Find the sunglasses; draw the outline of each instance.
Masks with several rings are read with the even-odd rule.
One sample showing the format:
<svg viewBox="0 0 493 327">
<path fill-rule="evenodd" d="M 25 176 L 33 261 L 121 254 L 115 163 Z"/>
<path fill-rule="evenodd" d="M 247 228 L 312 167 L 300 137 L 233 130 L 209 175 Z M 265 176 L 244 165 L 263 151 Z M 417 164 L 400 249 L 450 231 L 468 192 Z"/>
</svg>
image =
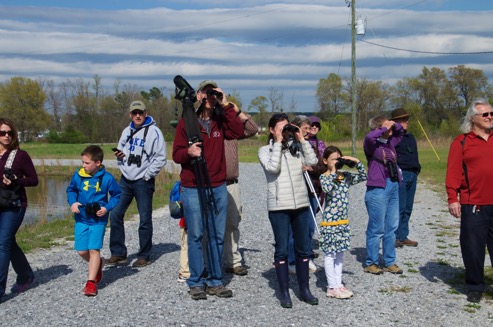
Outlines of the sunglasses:
<svg viewBox="0 0 493 327">
<path fill-rule="evenodd" d="M 3 136 L 9 135 L 7 136 L 12 137 L 13 135 L 13 134 L 12 130 L 7 131 L 1 130 L 0 131 L 0 136 L 5 137 Z"/>
<path fill-rule="evenodd" d="M 142 116 L 144 115 L 144 111 L 140 110 L 134 110 L 130 113 L 134 116 L 138 115 Z"/>
<path fill-rule="evenodd" d="M 483 113 L 479 113 L 475 115 L 480 115 L 484 118 L 487 118 L 488 116 L 493 117 L 493 112 L 487 112 Z"/>
</svg>

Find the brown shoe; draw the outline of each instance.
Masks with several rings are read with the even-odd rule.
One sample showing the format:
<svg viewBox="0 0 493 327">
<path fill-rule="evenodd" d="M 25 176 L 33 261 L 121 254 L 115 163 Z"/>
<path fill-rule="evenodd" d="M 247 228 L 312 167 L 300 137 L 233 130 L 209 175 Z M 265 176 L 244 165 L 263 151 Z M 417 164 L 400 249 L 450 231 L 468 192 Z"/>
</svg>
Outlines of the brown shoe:
<svg viewBox="0 0 493 327">
<path fill-rule="evenodd" d="M 403 247 L 403 243 L 401 241 L 397 240 L 396 239 L 395 246 L 397 248 L 401 248 Z"/>
<path fill-rule="evenodd" d="M 400 242 L 404 245 L 407 246 L 416 247 L 418 246 L 418 242 L 410 240 L 411 239 L 407 239 L 403 241 Z"/>
<path fill-rule="evenodd" d="M 238 267 L 231 268 L 227 268 L 224 270 L 228 273 L 232 273 L 239 276 L 244 276 L 248 274 L 248 271 L 246 267 L 244 266 L 236 266 Z"/>
<path fill-rule="evenodd" d="M 112 255 L 111 257 L 105 260 L 105 264 L 109 266 L 122 265 L 127 265 L 128 263 L 127 257 L 125 256 L 114 256 Z"/>
<path fill-rule="evenodd" d="M 404 271 L 395 264 L 394 265 L 388 266 L 383 268 L 384 271 L 387 272 L 394 274 L 402 274 L 403 272 Z"/>
<path fill-rule="evenodd" d="M 373 274 L 378 275 L 383 274 L 384 271 L 377 265 L 376 264 L 372 264 L 364 268 L 364 272 Z"/>
<path fill-rule="evenodd" d="M 151 261 L 146 259 L 140 258 L 133 263 L 132 267 L 137 268 L 139 268 L 147 266 L 152 263 L 151 262 Z"/>
</svg>

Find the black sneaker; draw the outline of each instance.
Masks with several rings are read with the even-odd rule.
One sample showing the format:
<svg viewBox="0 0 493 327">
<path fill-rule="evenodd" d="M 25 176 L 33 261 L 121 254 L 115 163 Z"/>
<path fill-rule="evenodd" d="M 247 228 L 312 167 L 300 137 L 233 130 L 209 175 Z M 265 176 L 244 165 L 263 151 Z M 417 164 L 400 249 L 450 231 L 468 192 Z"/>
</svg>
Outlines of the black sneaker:
<svg viewBox="0 0 493 327">
<path fill-rule="evenodd" d="M 469 291 L 469 292 L 467 296 L 467 301 L 475 303 L 479 303 L 482 297 L 482 292 L 478 291 Z"/>
<path fill-rule="evenodd" d="M 217 285 L 219 286 L 209 287 L 209 285 L 206 289 L 206 293 L 209 295 L 213 295 L 217 296 L 221 298 L 228 298 L 233 296 L 233 294 L 231 290 L 226 288 L 222 285 Z"/>
<path fill-rule="evenodd" d="M 203 288 L 198 286 L 194 287 L 191 287 L 189 291 L 188 292 L 193 300 L 203 300 L 207 299 L 207 296 Z"/>
<path fill-rule="evenodd" d="M 127 257 L 125 256 L 114 256 L 112 255 L 111 257 L 105 260 L 105 264 L 108 266 L 123 265 L 127 265 L 128 263 Z"/>
</svg>

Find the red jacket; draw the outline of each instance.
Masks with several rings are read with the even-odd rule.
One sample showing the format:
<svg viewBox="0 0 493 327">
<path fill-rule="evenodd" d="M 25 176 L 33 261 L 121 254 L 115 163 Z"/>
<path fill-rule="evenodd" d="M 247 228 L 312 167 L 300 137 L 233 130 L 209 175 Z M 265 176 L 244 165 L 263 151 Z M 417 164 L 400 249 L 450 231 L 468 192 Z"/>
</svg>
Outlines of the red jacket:
<svg viewBox="0 0 493 327">
<path fill-rule="evenodd" d="M 224 139 L 236 139 L 242 137 L 244 133 L 244 126 L 241 120 L 236 116 L 236 112 L 231 105 L 224 108 L 224 120 L 223 127 L 221 130 L 216 121 L 211 119 L 211 126 L 210 137 L 202 127 L 200 127 L 203 140 L 203 152 L 207 166 L 211 187 L 215 187 L 224 183 L 226 179 L 226 166 L 224 144 Z M 191 161 L 194 158 L 188 155 L 188 139 L 183 118 L 181 118 L 177 126 L 173 146 L 173 158 L 174 162 L 181 164 L 182 169 L 180 175 L 182 186 L 187 187 L 197 187 L 197 181 Z"/>
<path fill-rule="evenodd" d="M 464 134 L 455 138 L 450 147 L 448 158 L 446 178 L 446 187 L 449 204 L 457 202 L 461 204 L 480 205 L 493 205 L 493 171 L 492 167 L 493 157 L 493 134 L 491 131 L 487 141 L 476 135 L 473 131 L 465 135 L 465 144 L 460 143 L 464 140 Z M 463 162 L 465 163 L 469 185 L 466 180 L 463 166 Z"/>
</svg>

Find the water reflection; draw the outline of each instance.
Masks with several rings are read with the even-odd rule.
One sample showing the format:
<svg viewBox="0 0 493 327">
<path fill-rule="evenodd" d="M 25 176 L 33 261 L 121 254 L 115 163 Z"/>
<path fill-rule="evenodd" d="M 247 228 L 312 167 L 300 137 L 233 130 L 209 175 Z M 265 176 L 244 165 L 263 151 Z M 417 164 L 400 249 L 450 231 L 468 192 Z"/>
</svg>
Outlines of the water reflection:
<svg viewBox="0 0 493 327">
<path fill-rule="evenodd" d="M 39 181 L 39 185 L 36 187 L 27 187 L 28 206 L 23 224 L 31 224 L 40 221 L 51 221 L 55 219 L 63 218 L 71 214 L 66 195 L 66 189 L 70 182 L 70 178 L 63 179 L 43 176 L 38 175 Z"/>
</svg>

